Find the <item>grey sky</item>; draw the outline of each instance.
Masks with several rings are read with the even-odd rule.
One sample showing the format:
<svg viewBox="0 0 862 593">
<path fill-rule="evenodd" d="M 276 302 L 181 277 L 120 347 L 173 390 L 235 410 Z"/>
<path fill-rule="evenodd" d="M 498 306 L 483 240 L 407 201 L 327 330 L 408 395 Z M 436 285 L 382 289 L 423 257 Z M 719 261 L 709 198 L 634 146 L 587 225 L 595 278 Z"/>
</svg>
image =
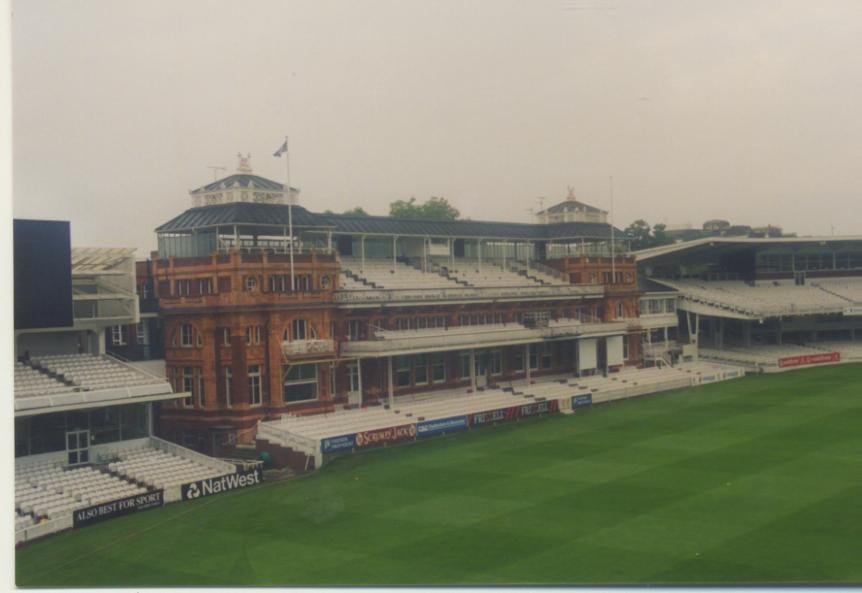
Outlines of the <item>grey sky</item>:
<svg viewBox="0 0 862 593">
<path fill-rule="evenodd" d="M 13 2 L 14 215 L 71 220 L 75 245 L 135 245 L 143 257 L 155 244 L 152 228 L 189 207 L 187 191 L 213 179 L 207 164 L 235 168 L 237 151 L 251 152 L 255 173 L 282 181 L 284 164 L 270 155 L 290 133 L 293 182 L 302 189 L 301 204 L 312 210 L 341 210 L 357 205 L 383 215 L 393 199 L 442 195 L 471 218 L 527 221 L 538 196 L 547 196 L 546 205 L 563 197 L 569 184 L 583 201 L 608 208 L 608 175 L 614 175 L 616 220 L 620 226 L 642 217 L 651 222 L 694 223 L 716 217 L 749 224 L 774 223 L 803 234 L 862 234 L 862 3 L 858 0 L 715 0 L 385 1 L 207 1 L 27 0 Z"/>
</svg>

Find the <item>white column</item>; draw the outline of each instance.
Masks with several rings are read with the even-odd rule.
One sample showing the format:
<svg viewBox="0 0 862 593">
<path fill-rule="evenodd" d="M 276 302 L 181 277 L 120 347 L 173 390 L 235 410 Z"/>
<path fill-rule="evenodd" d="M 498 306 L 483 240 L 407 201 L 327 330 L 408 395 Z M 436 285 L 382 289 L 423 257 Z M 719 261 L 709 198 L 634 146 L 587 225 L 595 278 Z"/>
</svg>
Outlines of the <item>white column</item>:
<svg viewBox="0 0 862 593">
<path fill-rule="evenodd" d="M 481 244 L 481 240 L 480 238 L 477 242 L 478 265 L 479 272 L 480 270 L 481 272 L 482 264 L 482 253 Z"/>
<path fill-rule="evenodd" d="M 393 256 L 392 254 L 393 262 L 393 272 L 395 272 L 397 263 L 396 264 L 397 250 L 397 236 L 393 236 Z"/>
<path fill-rule="evenodd" d="M 427 273 L 428 271 L 428 250 L 430 238 L 426 237 L 423 242 L 423 271 Z"/>
<path fill-rule="evenodd" d="M 361 270 L 364 275 L 365 257 L 365 235 L 361 235 L 360 240 L 361 263 Z"/>
<path fill-rule="evenodd" d="M 528 384 L 532 384 L 531 372 L 530 361 L 530 345 L 525 343 L 524 348 L 524 360 L 525 374 L 526 380 Z"/>
<path fill-rule="evenodd" d="M 359 405 L 361 406 L 363 399 L 362 376 L 361 359 L 357 358 L 356 362 L 357 366 L 357 384 L 359 395 L 358 397 L 359 401 Z"/>
<path fill-rule="evenodd" d="M 327 247 L 328 253 L 332 254 L 332 231 L 328 231 L 327 234 Z"/>
<path fill-rule="evenodd" d="M 470 349 L 470 355 L 469 359 L 470 365 L 470 388 L 472 392 L 475 392 L 477 387 L 476 374 L 476 364 L 475 349 Z"/>
<path fill-rule="evenodd" d="M 393 365 L 392 356 L 387 357 L 388 369 L 388 400 L 391 409 L 394 403 L 394 390 L 393 369 Z"/>
</svg>

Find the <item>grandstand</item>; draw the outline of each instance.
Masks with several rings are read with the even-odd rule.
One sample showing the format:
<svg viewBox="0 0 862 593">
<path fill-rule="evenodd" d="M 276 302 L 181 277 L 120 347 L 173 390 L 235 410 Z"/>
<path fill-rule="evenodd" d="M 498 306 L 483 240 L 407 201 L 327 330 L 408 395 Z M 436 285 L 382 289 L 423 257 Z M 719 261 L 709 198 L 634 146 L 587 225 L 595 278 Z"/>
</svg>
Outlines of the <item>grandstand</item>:
<svg viewBox="0 0 862 593">
<path fill-rule="evenodd" d="M 825 288 L 820 280 L 804 285 L 797 285 L 790 281 L 781 281 L 775 280 L 750 283 L 739 281 L 657 280 L 676 290 L 688 300 L 753 318 L 760 318 L 797 315 L 839 313 L 843 312 L 853 301 Z M 846 285 L 838 284 L 839 291 Z"/>
<path fill-rule="evenodd" d="M 40 289 L 49 288 L 59 296 L 40 309 L 16 309 L 14 383 L 15 439 L 15 540 L 17 544 L 78 525 L 78 517 L 117 513 L 117 500 L 127 501 L 123 508 L 134 507 L 142 497 L 160 504 L 181 500 L 181 485 L 234 473 L 236 465 L 213 459 L 153 436 L 154 402 L 165 402 L 185 397 L 187 393 L 175 393 L 167 379 L 105 354 L 103 335 L 117 324 L 134 323 L 138 320 L 133 249 L 69 249 L 62 237 L 68 238 L 68 223 L 45 223 L 41 221 L 16 221 L 16 265 L 28 273 L 16 278 L 15 299 L 41 299 Z M 70 282 L 49 287 L 50 278 L 31 283 L 30 273 L 52 268 L 57 270 L 52 277 L 68 278 Z M 43 255 L 29 248 L 46 241 L 58 245 L 51 253 L 52 261 L 36 262 Z"/>
<path fill-rule="evenodd" d="M 686 344 L 689 356 L 743 365 L 753 371 L 775 372 L 803 366 L 859 360 L 857 339 L 862 330 L 862 278 L 862 239 L 849 237 L 760 239 L 720 237 L 692 241 L 648 249 L 635 254 L 639 266 L 653 283 L 675 291 L 679 300 L 681 341 Z"/>
</svg>

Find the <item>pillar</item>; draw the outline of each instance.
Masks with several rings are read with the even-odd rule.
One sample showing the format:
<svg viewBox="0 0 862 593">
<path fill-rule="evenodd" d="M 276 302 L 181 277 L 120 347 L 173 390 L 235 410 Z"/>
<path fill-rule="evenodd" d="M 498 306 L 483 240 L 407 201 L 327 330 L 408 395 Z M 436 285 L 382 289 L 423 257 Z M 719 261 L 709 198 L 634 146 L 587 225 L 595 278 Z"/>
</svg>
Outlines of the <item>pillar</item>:
<svg viewBox="0 0 862 593">
<path fill-rule="evenodd" d="M 476 366 L 475 349 L 470 349 L 470 355 L 469 359 L 470 363 L 470 391 L 475 392 L 477 387 L 476 374 Z"/>
<path fill-rule="evenodd" d="M 524 348 L 524 357 L 525 377 L 528 384 L 532 384 L 531 372 L 530 359 L 530 345 L 525 343 Z"/>
<path fill-rule="evenodd" d="M 388 379 L 388 402 L 391 408 L 394 403 L 394 390 L 393 369 L 393 365 L 392 356 L 387 357 L 387 358 L 388 373 L 387 371 Z"/>
<path fill-rule="evenodd" d="M 361 235 L 360 240 L 360 245 L 361 263 L 360 270 L 364 275 L 365 255 L 365 235 Z"/>
<path fill-rule="evenodd" d="M 357 363 L 357 382 L 359 405 L 361 405 L 363 401 L 362 371 L 362 360 L 357 357 L 356 365 Z"/>
</svg>

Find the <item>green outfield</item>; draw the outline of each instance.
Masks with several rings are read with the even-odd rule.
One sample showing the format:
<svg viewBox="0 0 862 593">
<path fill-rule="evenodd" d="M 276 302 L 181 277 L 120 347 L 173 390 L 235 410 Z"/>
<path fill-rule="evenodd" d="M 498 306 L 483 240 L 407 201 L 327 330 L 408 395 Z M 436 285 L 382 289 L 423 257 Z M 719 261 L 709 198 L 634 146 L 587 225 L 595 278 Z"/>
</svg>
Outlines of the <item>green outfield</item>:
<svg viewBox="0 0 862 593">
<path fill-rule="evenodd" d="M 21 586 L 112 586 L 368 584 L 815 582 L 862 582 L 862 365 L 842 365 L 744 379 L 604 405 L 574 414 L 487 428 L 343 458 L 313 475 L 165 507 L 45 538 L 16 551 L 17 583 Z"/>
</svg>

